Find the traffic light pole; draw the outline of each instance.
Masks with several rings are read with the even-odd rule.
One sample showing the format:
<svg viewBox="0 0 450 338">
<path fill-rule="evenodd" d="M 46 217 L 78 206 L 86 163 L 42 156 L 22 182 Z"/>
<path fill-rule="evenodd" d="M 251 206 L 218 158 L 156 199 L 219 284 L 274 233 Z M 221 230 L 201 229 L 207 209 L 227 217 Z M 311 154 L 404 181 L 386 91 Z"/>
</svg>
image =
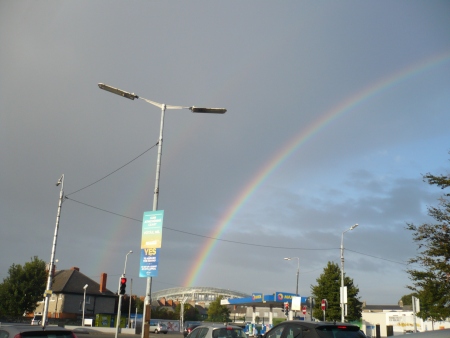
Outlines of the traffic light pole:
<svg viewBox="0 0 450 338">
<path fill-rule="evenodd" d="M 117 321 L 116 325 L 115 338 L 118 338 L 119 329 L 120 325 L 121 315 L 121 307 L 123 294 L 125 293 L 126 280 L 125 275 L 124 273 L 119 279 L 119 285 L 118 289 L 119 297 L 117 315 Z"/>
</svg>

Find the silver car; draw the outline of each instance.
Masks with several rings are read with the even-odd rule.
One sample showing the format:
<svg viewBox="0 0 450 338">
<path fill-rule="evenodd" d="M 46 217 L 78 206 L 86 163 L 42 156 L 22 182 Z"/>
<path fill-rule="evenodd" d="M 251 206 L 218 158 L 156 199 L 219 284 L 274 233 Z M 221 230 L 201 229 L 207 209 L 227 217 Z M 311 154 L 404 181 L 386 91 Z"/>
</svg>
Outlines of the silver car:
<svg viewBox="0 0 450 338">
<path fill-rule="evenodd" d="M 219 324 L 215 324 L 207 325 L 202 324 L 194 329 L 186 338 L 247 338 L 247 337 L 244 331 L 241 327 L 236 326 Z"/>
</svg>

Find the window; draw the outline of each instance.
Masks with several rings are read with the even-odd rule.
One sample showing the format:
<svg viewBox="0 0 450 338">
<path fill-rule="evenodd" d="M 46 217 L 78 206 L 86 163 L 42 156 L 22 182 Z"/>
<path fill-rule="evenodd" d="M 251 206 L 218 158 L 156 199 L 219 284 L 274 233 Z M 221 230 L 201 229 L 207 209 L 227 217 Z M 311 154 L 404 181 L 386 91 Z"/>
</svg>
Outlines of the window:
<svg viewBox="0 0 450 338">
<path fill-rule="evenodd" d="M 286 326 L 285 325 L 281 325 L 272 330 L 266 334 L 265 338 L 280 338 Z"/>
<path fill-rule="evenodd" d="M 199 334 L 199 332 L 204 328 L 200 327 L 197 327 L 197 328 L 193 330 L 190 334 L 190 337 L 193 338 L 197 338 Z"/>
<path fill-rule="evenodd" d="M 285 333 L 286 331 L 285 338 L 302 338 L 302 327 L 298 325 L 290 325 L 286 328 Z"/>
<path fill-rule="evenodd" d="M 196 338 L 202 338 L 206 337 L 207 331 L 208 333 L 208 328 L 204 327 L 205 328 L 201 328 L 201 331 L 200 329 L 197 335 Z"/>
</svg>

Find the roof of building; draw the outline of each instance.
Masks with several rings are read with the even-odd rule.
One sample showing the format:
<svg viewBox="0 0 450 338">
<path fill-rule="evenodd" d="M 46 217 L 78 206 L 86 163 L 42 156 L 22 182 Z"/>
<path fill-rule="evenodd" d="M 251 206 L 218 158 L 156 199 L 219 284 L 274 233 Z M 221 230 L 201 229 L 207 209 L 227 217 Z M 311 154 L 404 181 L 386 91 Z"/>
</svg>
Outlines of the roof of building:
<svg viewBox="0 0 450 338">
<path fill-rule="evenodd" d="M 52 288 L 51 288 L 54 293 L 72 294 L 83 294 L 84 292 L 83 287 L 87 284 L 86 294 L 91 295 L 95 295 L 108 296 L 115 297 L 116 295 L 105 287 L 103 292 L 101 292 L 99 283 L 93 280 L 82 273 L 76 268 L 73 268 L 69 270 L 62 270 L 56 271 L 53 279 Z"/>
<path fill-rule="evenodd" d="M 402 311 L 405 309 L 397 305 L 365 305 L 362 310 L 364 312 L 374 312 L 393 311 Z"/>
</svg>

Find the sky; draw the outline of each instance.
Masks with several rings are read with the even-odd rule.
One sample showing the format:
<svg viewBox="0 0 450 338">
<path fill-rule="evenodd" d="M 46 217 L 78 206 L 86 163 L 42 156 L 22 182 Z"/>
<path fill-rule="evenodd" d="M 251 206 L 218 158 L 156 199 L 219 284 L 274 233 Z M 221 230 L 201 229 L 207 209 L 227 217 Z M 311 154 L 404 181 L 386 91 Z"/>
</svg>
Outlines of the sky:
<svg viewBox="0 0 450 338">
<path fill-rule="evenodd" d="M 126 265 L 127 292 L 144 296 L 147 279 L 139 276 L 143 212 L 152 211 L 161 110 L 143 100 L 130 100 L 99 89 L 98 83 L 105 83 L 159 103 L 170 105 L 227 108 L 226 115 L 194 114 L 187 109 L 165 111 L 158 209 L 164 210 L 162 245 L 157 277 L 152 278 L 152 291 L 181 286 L 210 286 L 248 293 L 296 292 L 296 271 L 299 269 L 299 294 L 307 297 L 329 261 L 340 265 L 340 243 L 344 239 L 345 272 L 359 289 L 359 299 L 373 305 L 396 304 L 402 296 L 410 293 L 407 269 L 420 267 L 406 264 L 419 250 L 406 226 L 430 221 L 426 207 L 437 206 L 442 190 L 423 182 L 422 174 L 448 174 L 450 143 L 450 26 L 448 1 L 234 1 L 66 1 L 0 1 L 0 125 L 1 163 L 0 188 L 0 280 L 7 277 L 11 264 L 24 264 L 35 256 L 50 263 L 60 189 L 55 184 L 64 173 L 64 193 L 55 252 L 57 270 L 78 267 L 82 273 L 99 282 L 101 272 L 108 275 L 107 287 L 113 292 Z M 346 232 L 354 223 L 360 226 Z"/>
</svg>

